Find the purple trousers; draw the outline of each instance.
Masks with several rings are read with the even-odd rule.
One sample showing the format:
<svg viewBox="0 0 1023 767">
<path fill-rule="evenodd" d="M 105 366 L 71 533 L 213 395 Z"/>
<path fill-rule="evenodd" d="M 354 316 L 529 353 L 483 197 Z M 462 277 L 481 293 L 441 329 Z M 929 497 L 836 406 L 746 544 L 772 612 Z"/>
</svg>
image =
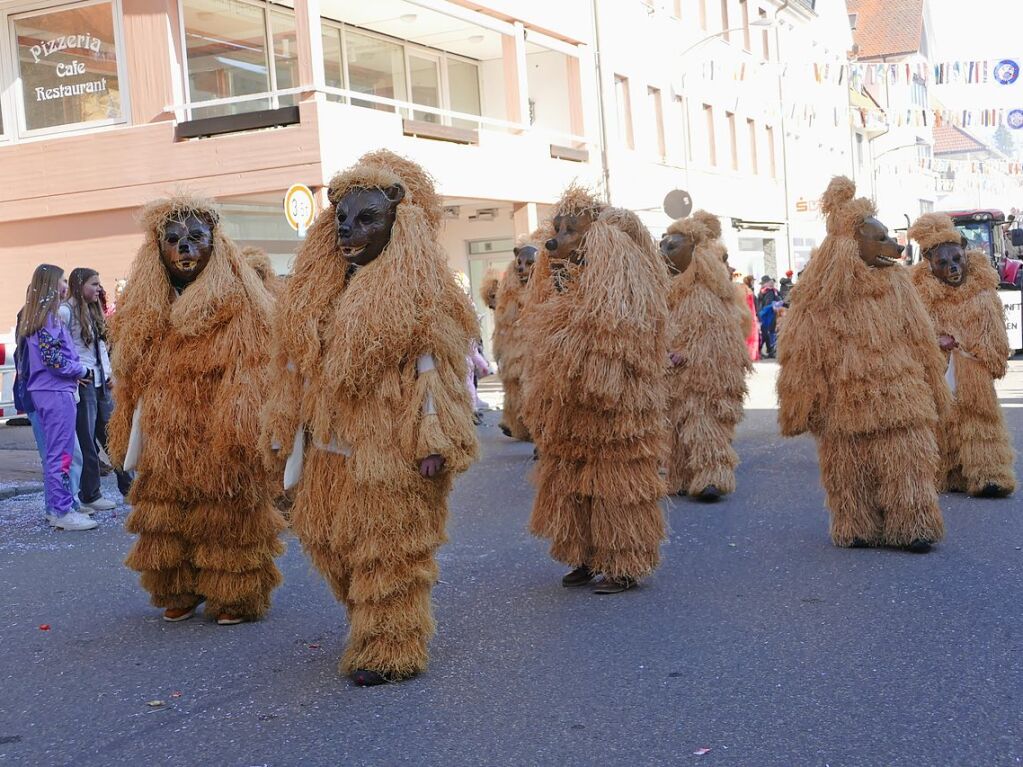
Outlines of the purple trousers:
<svg viewBox="0 0 1023 767">
<path fill-rule="evenodd" d="M 75 448 L 77 407 L 72 392 L 32 391 L 31 395 L 45 439 L 44 486 L 49 511 L 61 517 L 73 508 L 70 473 Z"/>
</svg>

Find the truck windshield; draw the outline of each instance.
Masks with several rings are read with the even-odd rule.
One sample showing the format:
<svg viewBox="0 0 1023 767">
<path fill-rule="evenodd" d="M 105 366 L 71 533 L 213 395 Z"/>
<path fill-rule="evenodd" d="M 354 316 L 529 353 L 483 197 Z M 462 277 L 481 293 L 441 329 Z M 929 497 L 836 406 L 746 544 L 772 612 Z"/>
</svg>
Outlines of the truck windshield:
<svg viewBox="0 0 1023 767">
<path fill-rule="evenodd" d="M 967 247 L 973 249 L 973 248 L 982 249 L 987 253 L 990 258 L 994 259 L 994 253 L 991 232 L 991 226 L 990 222 L 979 221 L 966 223 L 956 224 L 956 228 L 966 237 L 968 243 Z"/>
</svg>

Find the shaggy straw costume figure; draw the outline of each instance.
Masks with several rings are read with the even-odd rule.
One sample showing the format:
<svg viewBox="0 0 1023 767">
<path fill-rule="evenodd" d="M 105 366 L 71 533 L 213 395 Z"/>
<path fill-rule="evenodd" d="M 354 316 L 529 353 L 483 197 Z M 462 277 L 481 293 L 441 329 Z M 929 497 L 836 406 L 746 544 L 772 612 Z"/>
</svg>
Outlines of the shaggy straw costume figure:
<svg viewBox="0 0 1023 767">
<path fill-rule="evenodd" d="M 949 284 L 933 274 L 929 260 L 937 255 L 935 249 L 944 243 L 952 244 L 960 254 L 961 236 L 948 216 L 943 214 L 926 214 L 917 219 L 908 234 L 919 243 L 924 260 L 912 267 L 912 280 L 932 318 L 937 334 L 951 336 L 958 345 L 947 354 L 951 367 L 948 373 L 954 380 L 954 403 L 942 424 L 945 437 L 945 458 L 940 479 L 945 488 L 985 496 L 1004 496 L 1015 490 L 1014 453 L 992 382 L 1006 374 L 1010 349 L 1004 323 L 1004 309 L 997 291 L 1000 278 L 984 252 L 972 250 L 965 254 L 966 264 L 959 284 Z"/>
<path fill-rule="evenodd" d="M 276 298 L 283 291 L 283 280 L 277 275 L 270 258 L 264 250 L 253 246 L 247 246 L 241 250 L 241 255 L 256 272 L 271 295 Z"/>
<path fill-rule="evenodd" d="M 128 286 L 111 324 L 116 407 L 108 426 L 111 459 L 123 466 L 132 428 L 133 414 L 140 400 L 141 451 L 129 500 L 133 508 L 125 526 L 138 537 L 125 563 L 138 572 L 155 606 L 181 612 L 205 599 L 207 614 L 223 618 L 257 619 L 269 609 L 271 591 L 281 580 L 273 559 L 284 550 L 278 538 L 285 522 L 271 504 L 272 484 L 258 449 L 258 414 L 266 384 L 272 300 L 258 276 L 218 226 L 218 215 L 210 202 L 190 196 L 177 196 L 150 204 L 143 211 L 144 242 L 132 266 Z M 172 285 L 159 250 L 165 227 L 192 214 L 212 223 L 213 247 L 208 266 L 179 295 Z"/>
<path fill-rule="evenodd" d="M 502 276 L 496 270 L 488 270 L 484 276 L 480 289 L 480 297 L 485 307 L 496 311 L 497 302 L 502 280 Z"/>
<path fill-rule="evenodd" d="M 447 498 L 455 474 L 465 470 L 476 457 L 478 445 L 466 386 L 466 349 L 479 330 L 470 302 L 452 273 L 437 239 L 443 212 L 431 179 L 420 167 L 385 150 L 369 154 L 330 181 L 330 207 L 319 215 L 297 257 L 294 273 L 279 303 L 274 325 L 273 385 L 264 414 L 264 448 L 283 445 L 282 456 L 296 440 L 306 456 L 291 515 L 293 531 L 348 612 L 351 634 L 339 668 L 362 685 L 411 677 L 427 668 L 427 643 L 434 630 L 430 594 L 439 574 L 434 552 L 446 539 Z M 376 259 L 352 273 L 340 252 L 335 225 L 335 208 L 353 190 L 385 190 L 395 185 L 404 189 L 386 247 Z M 437 454 L 445 459 L 444 471 L 429 479 L 420 474 L 420 462 Z"/>
<path fill-rule="evenodd" d="M 499 374 L 504 392 L 503 416 L 501 424 L 513 439 L 531 441 L 530 433 L 521 419 L 521 405 L 524 369 L 528 349 L 524 332 L 525 327 L 524 314 L 529 293 L 528 284 L 522 284 L 513 261 L 505 270 L 497 294 L 493 343 L 494 356 L 499 366 Z M 520 246 L 530 245 L 537 248 L 538 255 L 544 240 L 528 237 L 519 242 Z"/>
<path fill-rule="evenodd" d="M 668 229 L 668 235 L 681 234 L 694 244 L 691 262 L 685 271 L 672 277 L 668 297 L 669 323 L 668 350 L 681 359 L 669 369 L 669 416 L 673 431 L 668 483 L 669 493 L 683 493 L 709 500 L 734 491 L 738 457 L 731 444 L 735 428 L 742 418 L 747 374 L 752 369 L 745 343 L 749 314 L 744 302 L 738 303 L 735 289 L 723 264 L 724 249 L 720 241 L 720 220 L 704 211 L 696 211 L 691 217 L 674 222 Z"/>
<path fill-rule="evenodd" d="M 620 209 L 603 208 L 581 242 L 582 266 L 567 263 L 554 275 L 550 257 L 542 250 L 534 269 L 526 332 L 529 350 L 523 416 L 538 446 L 537 491 L 529 530 L 551 541 L 551 557 L 577 569 L 565 577 L 564 585 L 585 585 L 595 573 L 603 573 L 614 593 L 653 571 L 659 563 L 659 548 L 666 531 L 660 500 L 667 490 L 659 471 L 667 455 L 666 383 L 667 268 L 644 226 L 634 214 Z M 556 218 L 602 209 L 598 202 L 583 190 L 572 186 L 559 203 Z M 580 571 L 586 574 L 569 584 Z"/>
<path fill-rule="evenodd" d="M 817 440 L 822 480 L 831 514 L 831 537 L 836 546 L 887 545 L 925 551 L 944 534 L 935 485 L 939 457 L 936 436 L 938 416 L 948 405 L 948 389 L 943 380 L 944 366 L 929 318 L 903 267 L 891 263 L 901 250 L 876 220 L 874 204 L 866 198 L 853 199 L 856 187 L 848 178 L 835 177 L 820 201 L 827 223 L 827 235 L 790 295 L 791 301 L 779 344 L 781 368 L 778 381 L 780 430 L 787 437 L 810 431 Z M 890 254 L 867 264 L 873 246 L 887 247 Z M 856 240 L 870 230 L 874 244 Z"/>
</svg>

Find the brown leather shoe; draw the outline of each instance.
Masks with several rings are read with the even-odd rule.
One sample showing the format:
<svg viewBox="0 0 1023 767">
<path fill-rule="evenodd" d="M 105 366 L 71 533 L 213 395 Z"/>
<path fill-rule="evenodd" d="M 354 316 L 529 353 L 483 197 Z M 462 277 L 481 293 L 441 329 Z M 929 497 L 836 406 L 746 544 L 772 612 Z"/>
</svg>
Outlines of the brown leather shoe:
<svg viewBox="0 0 1023 767">
<path fill-rule="evenodd" d="M 167 622 L 179 622 L 187 620 L 194 616 L 196 610 L 201 602 L 197 602 L 193 605 L 185 608 L 166 608 L 163 614 L 163 620 Z"/>
<path fill-rule="evenodd" d="M 582 565 L 564 576 L 562 580 L 562 585 L 569 588 L 587 585 L 596 575 L 588 566 Z"/>
<path fill-rule="evenodd" d="M 635 579 L 625 576 L 614 578 L 605 576 L 598 581 L 594 586 L 592 593 L 604 595 L 621 593 L 634 587 L 638 584 Z"/>
<path fill-rule="evenodd" d="M 247 619 L 243 617 L 238 617 L 228 613 L 221 613 L 216 620 L 217 625 L 223 626 L 236 625 L 247 621 Z"/>
</svg>

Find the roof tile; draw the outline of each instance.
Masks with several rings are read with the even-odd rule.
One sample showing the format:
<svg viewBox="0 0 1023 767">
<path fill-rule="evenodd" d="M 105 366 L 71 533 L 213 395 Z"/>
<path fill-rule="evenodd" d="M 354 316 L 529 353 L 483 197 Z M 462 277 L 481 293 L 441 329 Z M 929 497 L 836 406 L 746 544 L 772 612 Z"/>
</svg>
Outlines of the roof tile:
<svg viewBox="0 0 1023 767">
<path fill-rule="evenodd" d="M 923 0 L 846 0 L 849 14 L 857 14 L 857 24 L 854 33 L 854 40 L 858 46 L 860 60 L 892 55 L 918 52 L 921 43 L 923 20 Z"/>
</svg>

